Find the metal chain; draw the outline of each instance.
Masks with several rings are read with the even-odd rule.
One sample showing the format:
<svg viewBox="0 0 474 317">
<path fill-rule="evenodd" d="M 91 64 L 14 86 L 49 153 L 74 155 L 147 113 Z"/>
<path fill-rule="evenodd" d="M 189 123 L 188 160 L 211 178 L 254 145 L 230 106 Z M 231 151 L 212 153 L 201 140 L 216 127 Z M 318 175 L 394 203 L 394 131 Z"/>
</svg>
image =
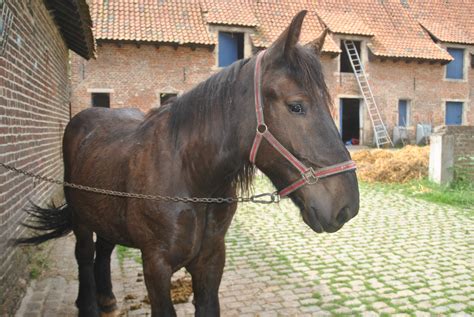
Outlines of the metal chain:
<svg viewBox="0 0 474 317">
<path fill-rule="evenodd" d="M 0 162 L 0 166 L 6 169 L 35 179 L 41 181 L 52 183 L 66 187 L 105 195 L 123 197 L 157 201 L 195 203 L 218 203 L 216 204 L 229 203 L 227 204 L 242 202 L 248 202 L 264 204 L 278 203 L 280 201 L 280 197 L 277 192 L 259 194 L 248 197 L 220 197 L 216 198 L 202 197 L 180 197 L 172 196 L 154 195 L 135 193 L 123 192 L 81 185 L 59 180 L 44 176 L 20 169 L 14 167 Z"/>
</svg>

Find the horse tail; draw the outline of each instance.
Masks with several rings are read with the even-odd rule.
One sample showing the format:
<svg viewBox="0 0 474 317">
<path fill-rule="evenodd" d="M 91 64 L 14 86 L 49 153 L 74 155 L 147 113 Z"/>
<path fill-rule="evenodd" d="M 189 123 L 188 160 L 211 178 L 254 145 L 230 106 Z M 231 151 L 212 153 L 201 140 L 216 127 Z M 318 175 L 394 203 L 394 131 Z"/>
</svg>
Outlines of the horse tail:
<svg viewBox="0 0 474 317">
<path fill-rule="evenodd" d="M 45 209 L 34 204 L 26 210 L 30 217 L 22 225 L 35 231 L 32 237 L 19 238 L 13 241 L 15 245 L 37 245 L 49 240 L 65 236 L 72 231 L 72 209 L 66 204 L 56 207 L 53 203 Z"/>
</svg>

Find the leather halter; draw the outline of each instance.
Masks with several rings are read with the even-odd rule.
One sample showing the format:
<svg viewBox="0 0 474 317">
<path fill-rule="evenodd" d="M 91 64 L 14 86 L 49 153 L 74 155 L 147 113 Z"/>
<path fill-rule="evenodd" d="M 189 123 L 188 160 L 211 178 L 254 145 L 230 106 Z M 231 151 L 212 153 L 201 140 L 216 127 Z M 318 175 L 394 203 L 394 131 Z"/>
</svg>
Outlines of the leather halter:
<svg viewBox="0 0 474 317">
<path fill-rule="evenodd" d="M 256 135 L 250 153 L 250 163 L 255 164 L 257 153 L 263 138 L 300 172 L 301 178 L 296 181 L 285 188 L 272 195 L 272 200 L 275 195 L 277 200 L 281 197 L 283 198 L 306 184 L 313 184 L 318 183 L 319 179 L 327 177 L 356 169 L 356 163 L 351 160 L 329 166 L 315 170 L 311 167 L 307 167 L 283 146 L 273 135 L 269 130 L 264 120 L 263 107 L 261 89 L 261 61 L 266 51 L 264 50 L 257 55 L 254 75 L 255 111 L 256 109 L 257 124 Z"/>
</svg>

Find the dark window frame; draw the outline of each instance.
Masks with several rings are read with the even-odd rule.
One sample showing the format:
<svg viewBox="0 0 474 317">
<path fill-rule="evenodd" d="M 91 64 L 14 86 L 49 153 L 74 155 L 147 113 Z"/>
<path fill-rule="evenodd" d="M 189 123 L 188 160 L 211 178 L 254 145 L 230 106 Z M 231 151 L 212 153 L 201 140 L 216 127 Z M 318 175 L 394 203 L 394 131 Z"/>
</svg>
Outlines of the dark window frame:
<svg viewBox="0 0 474 317">
<path fill-rule="evenodd" d="M 340 44 L 341 51 L 339 59 L 339 72 L 342 73 L 354 73 L 349 57 L 344 44 L 344 39 L 341 39 Z M 362 41 L 352 40 L 354 43 L 360 59 L 362 64 L 362 55 L 361 57 L 362 49 Z"/>
<path fill-rule="evenodd" d="M 110 93 L 108 92 L 92 92 L 91 95 L 91 106 L 94 107 L 110 108 Z"/>
<path fill-rule="evenodd" d="M 410 100 L 408 99 L 399 99 L 398 102 L 398 126 L 406 127 L 409 126 L 410 122 L 409 113 L 410 115 Z M 404 105 L 405 110 L 404 118 L 405 116 L 405 122 L 401 122 L 402 118 L 401 114 L 401 106 Z"/>
<path fill-rule="evenodd" d="M 163 92 L 161 93 L 160 94 L 160 106 L 161 106 L 167 103 L 170 99 L 175 98 L 176 98 L 178 94 L 177 93 L 173 93 Z"/>
</svg>

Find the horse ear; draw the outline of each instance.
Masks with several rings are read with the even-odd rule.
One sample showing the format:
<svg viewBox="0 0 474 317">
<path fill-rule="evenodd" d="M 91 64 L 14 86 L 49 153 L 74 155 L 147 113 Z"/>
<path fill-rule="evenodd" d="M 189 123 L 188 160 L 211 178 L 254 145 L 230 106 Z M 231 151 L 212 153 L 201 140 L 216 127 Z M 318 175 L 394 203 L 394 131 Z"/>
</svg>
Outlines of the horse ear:
<svg viewBox="0 0 474 317">
<path fill-rule="evenodd" d="M 279 37 L 274 43 L 271 47 L 271 51 L 278 53 L 283 52 L 283 57 L 287 58 L 291 57 L 293 49 L 294 49 L 299 39 L 304 18 L 307 13 L 307 10 L 303 10 L 298 13 L 292 20 L 290 24 L 287 28 Z"/>
<path fill-rule="evenodd" d="M 329 30 L 327 27 L 326 27 L 317 38 L 310 42 L 305 45 L 305 47 L 309 47 L 311 49 L 318 55 L 320 54 L 327 34 Z"/>
</svg>

